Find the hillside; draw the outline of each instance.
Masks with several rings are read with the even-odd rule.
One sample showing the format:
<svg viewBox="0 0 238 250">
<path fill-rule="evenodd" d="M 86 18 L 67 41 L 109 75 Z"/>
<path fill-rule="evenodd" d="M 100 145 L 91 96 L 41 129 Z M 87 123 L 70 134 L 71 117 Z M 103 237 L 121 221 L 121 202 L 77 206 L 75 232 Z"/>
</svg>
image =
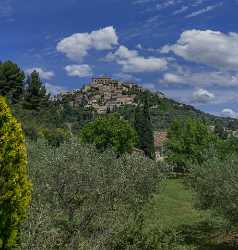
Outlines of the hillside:
<svg viewBox="0 0 238 250">
<path fill-rule="evenodd" d="M 203 112 L 194 108 L 194 107 L 180 103 L 168 98 L 162 92 L 153 92 L 143 88 L 134 83 L 118 81 L 108 77 L 100 77 L 96 78 L 93 78 L 91 82 L 80 89 L 70 92 L 62 93 L 55 98 L 62 103 L 68 103 L 73 108 L 80 108 L 86 110 L 90 110 L 97 115 L 118 111 L 129 120 L 133 121 L 133 116 L 134 110 L 140 99 L 141 95 L 146 92 L 149 94 L 151 119 L 155 130 L 161 129 L 165 130 L 175 118 L 184 117 L 188 116 L 201 119 L 205 121 L 212 126 L 218 124 L 228 129 L 234 130 L 238 129 L 238 120 L 230 118 L 219 117 L 209 114 Z"/>
</svg>

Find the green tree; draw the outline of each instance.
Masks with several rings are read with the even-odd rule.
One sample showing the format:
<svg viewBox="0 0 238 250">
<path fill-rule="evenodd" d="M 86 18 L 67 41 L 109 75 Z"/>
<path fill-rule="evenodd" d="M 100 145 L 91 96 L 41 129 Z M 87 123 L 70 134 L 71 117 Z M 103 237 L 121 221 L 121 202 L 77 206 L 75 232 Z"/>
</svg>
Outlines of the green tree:
<svg viewBox="0 0 238 250">
<path fill-rule="evenodd" d="M 24 81 L 25 77 L 24 73 L 17 65 L 10 61 L 5 61 L 7 62 L 0 63 L 0 95 L 3 96 L 7 96 L 9 100 L 11 103 L 15 103 L 22 97 L 24 90 Z"/>
<path fill-rule="evenodd" d="M 27 157 L 23 133 L 20 125 L 12 115 L 3 97 L 0 97 L 0 249 L 10 249 L 14 246 L 18 231 L 18 227 L 23 220 L 25 218 L 30 201 L 31 195 L 31 185 L 27 173 Z"/>
<path fill-rule="evenodd" d="M 43 134 L 49 145 L 55 147 L 59 147 L 60 145 L 61 144 L 70 139 L 70 132 L 65 129 L 61 128 L 57 128 L 55 129 L 45 129 L 43 132 Z"/>
<path fill-rule="evenodd" d="M 222 139 L 226 139 L 228 136 L 227 132 L 226 132 L 224 127 L 219 123 L 218 122 L 215 126 L 215 127 L 214 131 L 216 135 L 220 137 Z"/>
<path fill-rule="evenodd" d="M 92 145 L 83 146 L 72 140 L 55 148 L 51 147 L 41 140 L 35 142 L 31 141 L 28 146 L 30 173 L 32 181 L 34 185 L 33 194 L 33 198 L 29 216 L 23 227 L 21 237 L 22 249 L 80 249 L 84 250 L 93 249 L 102 249 L 106 250 L 119 249 L 127 249 L 125 248 L 113 248 L 114 242 L 121 240 L 121 232 L 127 232 L 128 224 L 134 224 L 145 205 L 154 193 L 158 191 L 161 181 L 163 177 L 160 171 L 161 167 L 158 163 L 139 154 L 124 154 L 118 159 L 114 153 L 109 151 L 100 154 Z"/>
<path fill-rule="evenodd" d="M 85 125 L 81 131 L 80 136 L 82 143 L 94 144 L 98 150 L 103 151 L 107 149 L 112 148 L 118 155 L 122 155 L 124 153 L 132 151 L 134 146 L 136 145 L 137 137 L 135 130 L 131 126 L 128 121 L 122 119 L 117 113 L 112 115 L 108 115 L 102 118 L 99 118 L 94 121 L 89 123 Z"/>
<path fill-rule="evenodd" d="M 146 92 L 142 97 L 135 111 L 135 115 L 134 126 L 137 132 L 139 138 L 138 143 L 138 148 L 144 151 L 145 155 L 153 159 L 155 158 L 154 138 L 153 129 L 150 116 L 149 107 L 149 98 Z"/>
<path fill-rule="evenodd" d="M 218 156 L 214 149 L 210 154 L 211 156 L 205 161 L 201 165 L 196 164 L 192 166 L 191 171 L 190 178 L 189 178 L 192 188 L 196 191 L 199 203 L 202 208 L 207 209 L 213 209 L 221 214 L 231 222 L 231 225 L 237 225 L 238 221 L 238 187 L 238 167 L 237 169 L 238 161 L 238 154 L 231 155 L 227 158 L 222 160 Z"/>
<path fill-rule="evenodd" d="M 35 110 L 39 110 L 42 106 L 46 106 L 48 104 L 49 98 L 49 93 L 48 95 L 46 89 L 41 80 L 37 71 L 33 71 L 30 76 L 28 76 L 26 83 L 26 88 L 25 92 L 24 105 L 25 108 Z"/>
<path fill-rule="evenodd" d="M 169 163 L 178 170 L 188 170 L 189 164 L 192 163 L 196 163 L 201 164 L 205 160 L 205 156 L 204 152 L 208 150 L 211 144 L 215 144 L 217 140 L 215 135 L 209 131 L 208 126 L 204 122 L 190 118 L 184 119 L 178 119 L 173 122 L 168 130 L 167 154 Z"/>
</svg>

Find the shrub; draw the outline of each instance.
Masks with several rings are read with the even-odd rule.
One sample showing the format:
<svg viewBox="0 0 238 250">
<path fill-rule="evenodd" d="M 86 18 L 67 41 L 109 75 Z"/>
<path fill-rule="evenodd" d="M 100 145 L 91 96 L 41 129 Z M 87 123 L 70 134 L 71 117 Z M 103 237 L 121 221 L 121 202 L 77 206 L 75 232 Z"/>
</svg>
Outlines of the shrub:
<svg viewBox="0 0 238 250">
<path fill-rule="evenodd" d="M 26 149 L 24 143 L 24 139 L 23 132 L 20 125 L 12 115 L 9 108 L 6 103 L 4 98 L 0 96 L 0 249 L 9 249 L 14 246 L 17 235 L 19 225 L 23 220 L 25 218 L 30 201 L 31 195 L 31 185 L 27 175 L 27 158 Z"/>
<path fill-rule="evenodd" d="M 238 199 L 237 201 L 238 193 L 238 155 L 233 155 L 226 159 L 222 160 L 216 156 L 209 159 L 200 165 L 194 165 L 192 168 L 190 181 L 191 185 L 197 193 L 200 206 L 206 209 L 213 209 L 220 213 L 232 223 L 237 224 L 238 222 Z"/>
<path fill-rule="evenodd" d="M 112 152 L 106 152 L 99 154 L 95 148 L 90 146 L 82 146 L 75 142 L 70 142 L 61 145 L 57 148 L 52 148 L 40 140 L 36 143 L 31 142 L 29 147 L 30 161 L 30 174 L 35 187 L 33 193 L 33 202 L 29 218 L 24 227 L 24 234 L 22 235 L 23 249 L 111 249 L 113 241 L 124 228 L 128 226 L 128 221 L 135 221 L 145 203 L 157 189 L 157 187 L 160 183 L 161 177 L 159 166 L 153 161 L 136 154 L 129 155 L 125 154 L 119 158 Z"/>
<path fill-rule="evenodd" d="M 69 132 L 66 130 L 62 128 L 57 128 L 55 129 L 45 129 L 43 130 L 43 134 L 49 145 L 55 147 L 59 147 L 60 145 L 61 144 L 68 140 L 69 140 L 70 136 Z"/>
</svg>

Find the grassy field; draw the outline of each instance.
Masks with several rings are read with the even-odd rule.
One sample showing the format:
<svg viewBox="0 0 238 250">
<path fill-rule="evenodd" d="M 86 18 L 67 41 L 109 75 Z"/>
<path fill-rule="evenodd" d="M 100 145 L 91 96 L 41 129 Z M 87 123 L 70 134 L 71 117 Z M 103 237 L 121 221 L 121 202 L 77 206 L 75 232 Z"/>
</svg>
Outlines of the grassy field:
<svg viewBox="0 0 238 250">
<path fill-rule="evenodd" d="M 167 179 L 165 182 L 159 195 L 155 195 L 145 210 L 145 224 L 147 228 L 160 227 L 160 230 L 169 231 L 173 230 L 178 234 L 181 240 L 181 247 L 177 249 L 192 250 L 233 250 L 238 249 L 231 246 L 227 243 L 225 243 L 227 237 L 225 232 L 226 226 L 226 222 L 221 218 L 208 211 L 201 210 L 196 208 L 194 200 L 195 196 L 191 191 L 185 187 L 182 179 Z"/>
</svg>

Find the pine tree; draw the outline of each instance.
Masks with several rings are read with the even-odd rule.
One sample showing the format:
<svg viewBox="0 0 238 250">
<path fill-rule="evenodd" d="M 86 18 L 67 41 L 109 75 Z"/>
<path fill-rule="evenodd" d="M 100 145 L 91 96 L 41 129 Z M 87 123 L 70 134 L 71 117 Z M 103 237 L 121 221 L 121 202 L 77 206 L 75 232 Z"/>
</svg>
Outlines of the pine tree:
<svg viewBox="0 0 238 250">
<path fill-rule="evenodd" d="M 155 158 L 154 138 L 153 129 L 150 117 L 149 106 L 149 98 L 147 93 L 144 93 L 139 104 L 138 105 L 135 111 L 135 117 L 134 126 L 136 130 L 139 137 L 138 148 L 144 151 L 145 155 L 153 159 Z"/>
<path fill-rule="evenodd" d="M 11 249 L 15 243 L 19 226 L 25 217 L 27 212 L 31 197 L 31 185 L 27 175 L 27 159 L 26 148 L 24 142 L 23 132 L 20 125 L 13 116 L 3 97 L 0 97 L 0 249 Z"/>
<path fill-rule="evenodd" d="M 41 80 L 39 76 L 39 73 L 35 71 L 33 71 L 30 76 L 28 76 L 26 83 L 26 88 L 25 92 L 24 105 L 25 108 L 34 110 L 38 110 L 43 106 L 47 105 L 47 104 L 49 100 L 49 96 L 47 93 L 46 89 Z"/>
<path fill-rule="evenodd" d="M 24 88 L 24 83 L 25 75 L 23 71 L 15 64 L 10 61 L 7 61 L 3 63 L 0 63 L 0 95 L 3 96 L 7 96 L 10 102 L 12 103 L 16 103 L 23 96 Z"/>
</svg>

